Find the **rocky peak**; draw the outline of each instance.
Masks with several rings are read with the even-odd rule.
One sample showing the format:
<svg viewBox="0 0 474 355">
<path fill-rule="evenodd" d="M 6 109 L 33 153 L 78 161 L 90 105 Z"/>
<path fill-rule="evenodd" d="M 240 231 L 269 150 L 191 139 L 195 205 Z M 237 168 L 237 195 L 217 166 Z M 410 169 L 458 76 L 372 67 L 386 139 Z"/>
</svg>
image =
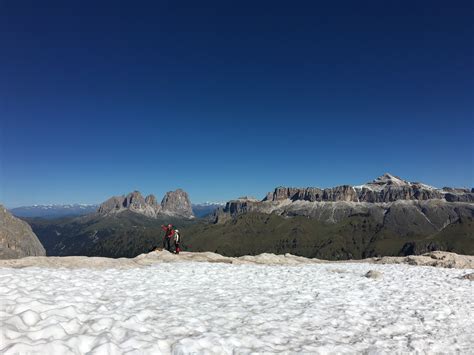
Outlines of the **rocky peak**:
<svg viewBox="0 0 474 355">
<path fill-rule="evenodd" d="M 118 211 L 124 209 L 125 196 L 113 196 L 101 204 L 99 206 L 97 210 L 98 214 L 106 214 L 114 211 Z"/>
<path fill-rule="evenodd" d="M 149 194 L 151 195 L 146 196 L 145 201 L 145 203 L 151 206 L 157 207 L 158 205 L 158 203 L 156 198 L 153 194 Z"/>
<path fill-rule="evenodd" d="M 145 197 L 138 191 L 134 191 L 126 195 L 118 196 L 113 196 L 99 206 L 97 212 L 104 215 L 120 213 L 126 210 L 145 215 L 149 217 L 156 217 L 161 214 L 175 215 L 181 217 L 192 218 L 193 216 L 191 204 L 188 194 L 184 191 L 180 189 L 166 193 L 160 205 L 158 204 L 156 197 L 151 194 Z"/>
<path fill-rule="evenodd" d="M 118 196 L 114 196 L 110 198 L 106 201 L 100 205 L 97 211 L 100 214 L 114 214 L 122 212 L 127 210 L 148 216 L 149 217 L 156 217 L 160 210 L 160 206 L 156 204 L 155 205 L 148 203 L 139 191 L 134 191 L 126 195 Z M 152 201 L 150 198 L 147 200 Z"/>
<path fill-rule="evenodd" d="M 127 195 L 125 198 L 124 205 L 125 208 L 141 209 L 145 207 L 147 205 L 146 204 L 145 200 L 140 192 L 135 190 Z"/>
<path fill-rule="evenodd" d="M 176 190 L 167 192 L 164 197 L 161 203 L 162 212 L 168 214 L 183 216 L 189 218 L 195 217 L 194 216 L 192 211 L 192 207 L 190 199 L 188 195 L 185 191 L 181 189 Z"/>
<path fill-rule="evenodd" d="M 387 173 L 386 173 L 365 185 L 382 188 L 384 187 L 391 186 L 397 187 L 408 186 L 411 184 L 408 181 L 404 180 L 397 176 Z"/>
</svg>

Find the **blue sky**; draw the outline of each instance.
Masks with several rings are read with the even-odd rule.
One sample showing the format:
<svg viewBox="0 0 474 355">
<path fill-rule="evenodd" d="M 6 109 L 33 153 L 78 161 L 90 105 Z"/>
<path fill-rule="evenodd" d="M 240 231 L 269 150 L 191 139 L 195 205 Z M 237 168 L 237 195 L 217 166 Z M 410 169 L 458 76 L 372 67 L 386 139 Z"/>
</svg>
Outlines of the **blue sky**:
<svg viewBox="0 0 474 355">
<path fill-rule="evenodd" d="M 438 186 L 473 186 L 473 122 L 474 82 L 473 63 L 474 13 L 472 1 L 406 1 L 266 2 L 228 1 L 202 2 L 4 1 L 0 2 L 0 202 L 10 207 L 39 203 L 97 202 L 135 189 L 161 197 L 166 191 L 180 187 L 188 191 L 194 203 L 209 200 L 223 201 L 242 195 L 262 196 L 277 185 L 328 187 L 340 184 L 361 184 L 386 172 Z"/>
</svg>

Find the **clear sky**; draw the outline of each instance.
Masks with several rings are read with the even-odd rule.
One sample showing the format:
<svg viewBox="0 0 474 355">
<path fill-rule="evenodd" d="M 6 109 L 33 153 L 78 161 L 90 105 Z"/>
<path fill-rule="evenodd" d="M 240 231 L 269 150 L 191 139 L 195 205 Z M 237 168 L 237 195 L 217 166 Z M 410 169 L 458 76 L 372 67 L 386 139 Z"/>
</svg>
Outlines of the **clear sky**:
<svg viewBox="0 0 474 355">
<path fill-rule="evenodd" d="M 209 200 L 223 201 L 246 194 L 261 197 L 278 185 L 327 187 L 342 184 L 361 184 L 386 172 L 437 186 L 473 186 L 474 16 L 473 1 L 135 1 L 46 1 L 0 0 L 0 202 L 10 207 L 40 203 L 94 203 L 135 189 L 161 197 L 166 191 L 180 187 L 188 191 L 194 203 Z"/>
</svg>

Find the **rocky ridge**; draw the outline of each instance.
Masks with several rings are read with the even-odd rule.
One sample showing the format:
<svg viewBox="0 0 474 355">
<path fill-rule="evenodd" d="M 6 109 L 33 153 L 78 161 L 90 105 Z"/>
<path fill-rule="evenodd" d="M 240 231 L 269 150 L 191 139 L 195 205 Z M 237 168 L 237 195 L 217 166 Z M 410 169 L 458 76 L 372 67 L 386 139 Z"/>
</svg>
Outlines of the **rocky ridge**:
<svg viewBox="0 0 474 355">
<path fill-rule="evenodd" d="M 97 210 L 97 213 L 103 215 L 115 214 L 120 213 L 126 210 L 153 218 L 163 215 L 188 218 L 194 218 L 191 202 L 187 193 L 181 189 L 167 192 L 159 204 L 155 196 L 151 194 L 145 197 L 138 191 L 134 191 L 126 195 L 118 196 L 113 196 L 101 204 Z"/>
<path fill-rule="evenodd" d="M 15 217 L 4 207 L 0 204 L 0 259 L 7 259 L 20 258 L 28 256 L 42 256 L 46 255 L 45 250 L 35 234 L 27 223 Z"/>
<path fill-rule="evenodd" d="M 279 255 L 267 253 L 256 255 L 247 255 L 239 257 L 227 257 L 213 252 L 183 252 L 177 255 L 164 251 L 156 251 L 142 254 L 134 258 L 117 258 L 76 256 L 56 257 L 31 257 L 15 260 L 6 260 L 0 261 L 0 267 L 21 268 L 25 267 L 74 268 L 89 268 L 96 269 L 117 268 L 124 269 L 147 266 L 159 263 L 184 262 L 202 262 L 236 264 L 289 265 L 300 265 L 318 263 L 327 263 L 331 264 L 342 263 L 396 264 L 404 264 L 447 268 L 474 269 L 474 256 L 464 255 L 453 253 L 437 251 L 415 256 L 370 258 L 359 260 L 330 261 L 313 258 L 307 258 L 290 254 Z"/>
<path fill-rule="evenodd" d="M 386 173 L 371 182 L 357 186 L 345 185 L 323 189 L 314 187 L 302 188 L 296 188 L 278 187 L 271 193 L 267 194 L 263 201 L 280 201 L 288 199 L 294 201 L 301 201 L 320 202 L 324 201 L 331 202 L 343 201 L 350 202 L 385 203 L 401 200 L 416 200 L 421 201 L 433 199 L 443 199 L 449 202 L 474 202 L 474 193 L 468 189 L 451 188 L 447 187 L 440 189 L 418 182 L 410 182 L 393 175 Z"/>
<path fill-rule="evenodd" d="M 268 193 L 263 200 L 244 198 L 229 201 L 224 208 L 216 211 L 213 222 L 222 223 L 241 214 L 253 212 L 286 216 L 304 216 L 330 223 L 337 223 L 349 217 L 357 215 L 372 217 L 376 223 L 390 227 L 398 233 L 404 235 L 421 231 L 425 234 L 435 233 L 460 220 L 464 217 L 474 218 L 474 194 L 468 189 L 451 188 L 445 187 L 440 189 L 418 182 L 409 182 L 393 175 L 387 173 L 369 183 L 358 186 L 346 185 L 323 189 L 314 187 L 300 188 L 277 187 L 273 192 Z"/>
</svg>

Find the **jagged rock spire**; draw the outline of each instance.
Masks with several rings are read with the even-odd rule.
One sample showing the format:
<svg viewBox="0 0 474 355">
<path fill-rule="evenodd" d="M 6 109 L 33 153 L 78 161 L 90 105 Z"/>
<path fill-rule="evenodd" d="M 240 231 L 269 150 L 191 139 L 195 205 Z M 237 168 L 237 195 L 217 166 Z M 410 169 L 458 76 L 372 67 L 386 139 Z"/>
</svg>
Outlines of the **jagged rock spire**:
<svg viewBox="0 0 474 355">
<path fill-rule="evenodd" d="M 156 217 L 161 214 L 169 215 L 188 218 L 194 218 L 191 202 L 187 193 L 181 189 L 177 189 L 176 191 L 171 191 L 166 193 L 160 205 L 158 203 L 156 197 L 153 195 L 148 195 L 145 199 L 139 191 L 134 191 L 126 195 L 112 197 L 100 205 L 97 211 L 100 214 L 106 214 L 119 213 L 126 210 L 145 215 L 149 217 Z"/>
</svg>

